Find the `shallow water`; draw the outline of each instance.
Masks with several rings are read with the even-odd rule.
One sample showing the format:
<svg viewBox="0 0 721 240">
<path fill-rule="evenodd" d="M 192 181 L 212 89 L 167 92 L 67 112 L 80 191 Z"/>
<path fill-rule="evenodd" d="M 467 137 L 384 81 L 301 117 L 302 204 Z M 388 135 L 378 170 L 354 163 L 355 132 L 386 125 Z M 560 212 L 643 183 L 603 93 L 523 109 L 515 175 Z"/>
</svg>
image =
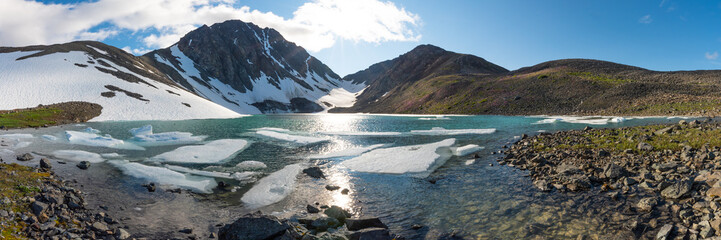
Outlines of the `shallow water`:
<svg viewBox="0 0 721 240">
<path fill-rule="evenodd" d="M 380 217 L 394 232 L 410 238 L 423 238 L 453 231 L 471 238 L 495 238 L 510 239 L 543 236 L 554 238 L 570 238 L 582 234 L 593 237 L 603 233 L 604 225 L 594 213 L 578 207 L 578 202 L 567 200 L 584 196 L 537 192 L 521 170 L 495 164 L 495 159 L 500 156 L 492 153 L 513 142 L 522 134 L 534 134 L 540 131 L 554 131 L 592 127 L 617 127 L 676 122 L 680 119 L 656 118 L 625 119 L 611 118 L 582 119 L 551 117 L 464 116 L 403 116 L 344 114 L 312 115 L 261 115 L 235 119 L 211 120 L 114 122 L 91 123 L 34 130 L 14 130 L 6 134 L 29 133 L 34 138 L 21 138 L 16 135 L 0 136 L 8 142 L 23 148 L 3 147 L 16 153 L 29 152 L 51 156 L 58 150 L 80 150 L 99 154 L 116 153 L 121 156 L 102 155 L 106 162 L 94 163 L 93 167 L 102 169 L 102 176 L 87 177 L 93 181 L 105 177 L 104 185 L 119 185 L 110 188 L 126 192 L 123 196 L 129 201 L 149 201 L 137 191 L 138 184 L 149 181 L 138 173 L 118 170 L 117 166 L 127 161 L 162 169 L 148 173 L 155 181 L 166 176 L 165 164 L 229 175 L 238 172 L 256 172 L 250 179 L 215 178 L 174 172 L 168 183 L 193 182 L 186 187 L 202 193 L 197 181 L 209 181 L 211 194 L 202 196 L 214 201 L 196 202 L 169 197 L 152 200 L 170 202 L 161 210 L 171 218 L 178 213 L 171 209 L 174 202 L 186 206 L 214 208 L 220 206 L 232 213 L 247 212 L 257 209 L 289 218 L 315 202 L 351 209 L 355 214 Z M 485 148 L 478 152 L 481 158 L 471 162 L 472 156 L 453 156 L 447 147 L 425 152 L 413 152 L 421 146 L 382 160 L 390 168 L 413 169 L 410 165 L 437 154 L 427 171 L 417 171 L 404 174 L 389 174 L 354 171 L 344 166 L 343 162 L 379 149 L 435 143 L 454 138 L 453 148 L 473 144 Z M 264 181 L 259 180 L 291 164 L 320 165 L 328 179 L 312 179 L 303 174 L 267 186 L 268 198 L 283 199 L 270 205 L 251 208 L 241 200 L 248 190 Z M 212 153 L 228 152 L 228 146 L 207 149 L 198 157 L 170 163 L 153 158 L 184 146 L 203 144 L 224 139 L 244 139 L 250 144 L 220 155 Z M 194 137 L 187 141 L 188 134 L 176 134 L 187 138 L 163 143 L 132 142 L 133 134 L 128 130 L 152 124 L 154 133 L 179 132 L 191 133 Z M 68 141 L 65 131 L 93 132 L 89 127 L 100 132 L 100 136 L 125 141 L 114 148 L 74 144 Z M 268 168 L 256 169 L 238 169 L 235 164 L 249 160 L 263 162 Z M 211 189 L 218 180 L 237 186 L 234 191 Z M 327 183 L 350 189 L 349 195 L 324 189 Z M 400 166 L 387 163 L 404 158 L 410 159 Z M 0 156 L 10 159 L 11 152 L 0 150 Z M 424 225 L 420 230 L 409 229 L 412 224 Z M 136 219 L 148 217 L 136 212 Z M 271 137 L 258 131 L 272 132 Z M 335 154 L 330 158 L 321 158 L 327 154 Z"/>
</svg>

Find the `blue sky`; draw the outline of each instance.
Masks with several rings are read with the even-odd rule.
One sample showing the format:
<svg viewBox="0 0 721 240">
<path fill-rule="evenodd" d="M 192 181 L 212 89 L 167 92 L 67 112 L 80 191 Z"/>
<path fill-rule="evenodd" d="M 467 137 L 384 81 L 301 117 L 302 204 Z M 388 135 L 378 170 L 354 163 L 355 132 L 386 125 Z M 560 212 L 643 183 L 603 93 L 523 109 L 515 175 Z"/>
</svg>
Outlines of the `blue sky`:
<svg viewBox="0 0 721 240">
<path fill-rule="evenodd" d="M 211 6 L 227 5 L 236 9 L 229 12 L 206 14 L 196 22 L 176 22 L 178 17 L 171 14 L 164 15 L 167 19 L 157 16 L 158 11 L 165 11 L 166 6 L 149 13 L 155 20 L 137 19 L 144 15 L 141 9 L 107 18 L 97 17 L 84 21 L 73 21 L 63 26 L 64 17 L 77 8 L 81 19 L 88 16 L 87 12 L 99 12 L 84 1 L 74 0 L 53 0 L 31 9 L 39 9 L 55 4 L 77 4 L 62 11 L 58 10 L 57 19 L 42 15 L 29 17 L 55 22 L 44 23 L 30 22 L 35 25 L 45 23 L 48 27 L 38 30 L 50 32 L 43 38 L 20 38 L 39 33 L 27 32 L 15 33 L 17 27 L 3 20 L 0 9 L 0 45 L 16 45 L 45 44 L 86 38 L 100 40 L 111 45 L 139 53 L 166 45 L 202 22 L 217 21 L 234 16 L 257 20 L 261 26 L 274 26 L 294 39 L 304 39 L 297 42 L 342 76 L 365 68 L 374 63 L 396 57 L 421 44 L 431 44 L 456 52 L 476 55 L 511 70 L 551 60 L 567 58 L 587 58 L 605 60 L 662 71 L 677 70 L 720 69 L 721 65 L 718 54 L 721 50 L 721 30 L 717 29 L 721 22 L 721 3 L 713 1 L 583 1 L 561 0 L 527 1 L 393 0 L 391 7 L 386 0 L 363 0 L 369 3 L 383 3 L 368 11 L 392 10 L 391 13 L 370 17 L 365 12 L 338 22 L 345 23 L 360 22 L 359 28 L 380 21 L 400 24 L 401 28 L 387 32 L 356 33 L 342 29 L 329 27 L 318 32 L 327 38 L 315 41 L 314 35 L 294 35 L 290 33 L 302 17 L 294 17 L 301 6 L 311 3 L 343 1 L 337 0 L 237 1 L 227 0 L 195 0 Z M 5 0 L 5 5 L 17 4 L 19 8 L 28 9 L 27 3 L 20 0 Z M 164 4 L 182 2 L 165 0 L 148 0 Z M 307 24 L 301 27 L 312 29 L 319 24 Z M 56 31 L 57 27 L 74 26 L 63 31 Z M 115 0 L 96 0 L 105 4 Z M 121 8 L 122 4 L 115 4 L 114 8 Z M 147 38 L 153 34 L 158 38 Z M 349 15 L 347 11 L 340 16 Z"/>
</svg>

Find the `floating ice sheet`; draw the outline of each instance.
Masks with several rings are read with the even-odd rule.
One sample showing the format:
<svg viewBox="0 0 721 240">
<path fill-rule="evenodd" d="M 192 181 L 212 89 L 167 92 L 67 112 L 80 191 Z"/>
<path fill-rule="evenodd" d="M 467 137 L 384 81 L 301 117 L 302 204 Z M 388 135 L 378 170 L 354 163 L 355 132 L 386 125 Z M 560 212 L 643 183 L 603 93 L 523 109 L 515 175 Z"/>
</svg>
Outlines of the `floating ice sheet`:
<svg viewBox="0 0 721 240">
<path fill-rule="evenodd" d="M 601 116 L 542 116 L 543 119 L 536 122 L 533 124 L 548 124 L 560 122 L 581 124 L 598 125 L 603 125 L 611 123 L 619 123 L 624 122 L 629 119 L 623 117 Z M 533 118 L 538 118 L 537 116 Z M 629 118 L 630 119 L 634 118 Z"/>
<path fill-rule="evenodd" d="M 260 169 L 267 168 L 267 166 L 265 163 L 257 161 L 244 161 L 239 163 L 235 166 L 238 168 L 245 169 Z"/>
<path fill-rule="evenodd" d="M 285 133 L 272 131 L 262 130 L 255 132 L 262 136 L 273 138 L 279 140 L 300 144 L 309 144 L 322 142 L 329 141 L 329 139 L 325 138 L 314 137 L 306 136 L 293 135 Z"/>
<path fill-rule="evenodd" d="M 203 141 L 207 136 L 195 136 L 191 133 L 185 132 L 175 132 L 153 133 L 153 129 L 151 125 L 147 125 L 139 128 L 134 128 L 130 130 L 130 133 L 134 135 L 130 140 L 131 141 L 138 145 L 145 146 L 154 146 L 171 145 L 186 144 L 198 142 Z"/>
<path fill-rule="evenodd" d="M 35 137 L 31 134 L 28 134 L 16 133 L 14 134 L 6 134 L 0 135 L 0 138 L 17 139 L 30 139 Z"/>
<path fill-rule="evenodd" d="M 475 152 L 477 152 L 484 148 L 474 144 L 468 144 L 470 145 L 461 146 L 463 147 L 451 148 L 451 149 L 454 155 L 459 156 L 465 156 Z"/>
<path fill-rule="evenodd" d="M 338 136 L 398 136 L 403 134 L 399 132 L 357 132 L 345 131 L 343 132 L 322 132 L 322 134 Z"/>
<path fill-rule="evenodd" d="M 456 135 L 477 134 L 489 134 L 494 133 L 497 129 L 447 129 L 440 127 L 434 127 L 430 130 L 411 130 L 411 134 L 420 135 Z"/>
<path fill-rule="evenodd" d="M 233 157 L 249 145 L 248 141 L 241 139 L 223 139 L 221 140 L 217 140 L 201 145 L 183 146 L 169 152 L 163 153 L 150 159 L 152 160 L 165 162 L 186 163 L 218 163 Z"/>
<path fill-rule="evenodd" d="M 51 135 L 42 135 L 42 138 L 49 141 L 55 141 L 59 139 L 55 136 Z"/>
<path fill-rule="evenodd" d="M 109 162 L 121 170 L 125 174 L 136 178 L 140 178 L 148 181 L 155 182 L 162 185 L 170 185 L 203 193 L 210 193 L 217 184 L 214 179 L 209 178 L 189 176 L 163 167 L 149 166 L 138 163 L 120 160 L 118 160 Z"/>
<path fill-rule="evenodd" d="M 352 170 L 360 172 L 381 173 L 399 174 L 412 173 L 430 173 L 445 162 L 452 154 L 449 148 L 455 143 L 455 139 L 451 138 L 438 142 L 426 144 L 377 149 L 363 154 L 357 157 L 344 161 L 342 165 Z"/>
<path fill-rule="evenodd" d="M 145 150 L 142 147 L 126 142 L 122 140 L 116 139 L 109 135 L 102 136 L 95 133 L 72 131 L 65 131 L 66 136 L 69 142 L 73 144 L 100 147 L 104 147 L 120 149 L 135 150 Z"/>
<path fill-rule="evenodd" d="M 97 163 L 105 161 L 100 154 L 79 150 L 57 150 L 52 153 L 53 157 L 65 160 L 78 162 L 83 161 L 87 161 L 93 163 Z"/>
<path fill-rule="evenodd" d="M 450 120 L 450 118 L 443 116 L 436 116 L 434 117 L 424 117 L 418 119 L 420 120 Z"/>
<path fill-rule="evenodd" d="M 387 144 L 375 144 L 377 145 L 373 145 L 365 147 L 354 147 L 328 153 L 324 154 L 312 155 L 308 157 L 311 159 L 324 159 L 335 158 L 348 157 L 357 156 L 368 151 L 385 146 Z"/>
<path fill-rule="evenodd" d="M 267 176 L 261 179 L 247 192 L 242 196 L 241 200 L 248 208 L 257 208 L 279 202 L 291 193 L 294 189 L 297 177 L 302 168 L 300 164 L 292 164 L 286 166 L 282 169 Z"/>
</svg>

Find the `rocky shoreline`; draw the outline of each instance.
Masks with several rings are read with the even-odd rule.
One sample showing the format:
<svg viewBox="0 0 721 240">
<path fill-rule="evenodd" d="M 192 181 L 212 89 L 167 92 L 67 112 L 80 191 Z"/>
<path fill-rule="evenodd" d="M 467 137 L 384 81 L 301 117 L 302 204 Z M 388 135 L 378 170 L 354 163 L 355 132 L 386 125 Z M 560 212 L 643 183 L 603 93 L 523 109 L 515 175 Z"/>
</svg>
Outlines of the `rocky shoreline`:
<svg viewBox="0 0 721 240">
<path fill-rule="evenodd" d="M 130 239 L 131 235 L 121 222 L 126 219 L 115 219 L 101 209 L 90 209 L 86 207 L 84 193 L 72 187 L 73 183 L 59 179 L 52 171 L 52 165 L 49 160 L 42 158 L 38 168 L 23 166 L 16 164 L 7 164 L 0 160 L 0 209 L 0 239 Z M 32 158 L 30 154 L 18 155 L 18 159 Z"/>
<path fill-rule="evenodd" d="M 673 125 L 658 125 L 613 129 L 593 129 L 589 127 L 583 130 L 564 131 L 551 134 L 543 133 L 532 137 L 524 136 L 507 150 L 504 158 L 498 159 L 499 163 L 528 171 L 528 175 L 539 190 L 575 194 L 590 194 L 603 201 L 599 204 L 574 203 L 579 207 L 591 209 L 609 224 L 609 230 L 615 238 L 628 239 L 721 239 L 721 144 L 720 140 L 721 124 L 708 120 L 702 122 L 697 120 L 687 122 L 683 120 Z"/>
</svg>

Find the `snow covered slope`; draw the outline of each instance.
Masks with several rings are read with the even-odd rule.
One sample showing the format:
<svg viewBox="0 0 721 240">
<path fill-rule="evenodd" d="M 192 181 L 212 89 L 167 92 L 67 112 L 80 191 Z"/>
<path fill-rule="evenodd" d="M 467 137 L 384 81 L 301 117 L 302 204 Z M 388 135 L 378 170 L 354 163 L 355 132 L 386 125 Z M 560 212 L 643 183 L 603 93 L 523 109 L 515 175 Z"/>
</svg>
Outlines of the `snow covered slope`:
<svg viewBox="0 0 721 240">
<path fill-rule="evenodd" d="M 320 112 L 336 107 L 351 107 L 355 102 L 356 98 L 366 86 L 362 83 L 355 83 L 343 80 L 323 63 L 308 54 L 303 48 L 285 40 L 277 31 L 269 28 L 262 29 L 255 25 L 237 20 L 232 20 L 210 26 L 204 26 L 189 33 L 177 43 L 168 48 L 150 52 L 144 58 L 186 89 L 237 112 L 253 114 L 263 113 L 304 112 Z"/>
<path fill-rule="evenodd" d="M 214 118 L 229 118 L 242 116 L 236 112 L 187 91 L 172 81 L 163 73 L 140 59 L 121 50 L 98 42 L 73 42 L 65 44 L 46 46 L 36 46 L 20 48 L 0 48 L 0 109 L 11 109 L 33 107 L 38 105 L 72 101 L 81 101 L 101 104 L 103 113 L 92 121 L 115 120 L 164 120 Z"/>
</svg>

